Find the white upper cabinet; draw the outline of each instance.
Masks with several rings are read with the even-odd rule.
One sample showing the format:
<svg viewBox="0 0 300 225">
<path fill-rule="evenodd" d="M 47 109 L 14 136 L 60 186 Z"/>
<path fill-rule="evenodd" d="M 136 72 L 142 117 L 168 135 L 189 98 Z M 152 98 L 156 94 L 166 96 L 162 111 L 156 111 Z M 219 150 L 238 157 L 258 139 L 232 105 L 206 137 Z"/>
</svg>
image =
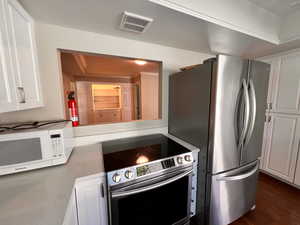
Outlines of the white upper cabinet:
<svg viewBox="0 0 300 225">
<path fill-rule="evenodd" d="M 296 170 L 294 183 L 300 187 L 300 154 L 298 154 L 298 159 L 297 163 L 298 161 L 297 165 Z"/>
<path fill-rule="evenodd" d="M 7 21 L 8 16 L 7 15 L 5 9 L 4 1 L 0 1 L 0 58 L 0 112 L 12 111 L 17 110 L 16 95 L 15 83 L 14 76 L 12 76 L 12 67 L 10 55 L 11 50 L 10 48 Z"/>
<path fill-rule="evenodd" d="M 271 111 L 274 112 L 285 113 L 300 114 L 300 104 L 299 106 L 300 100 L 300 52 L 296 52 L 298 53 L 293 53 L 275 58 L 272 62 L 272 71 L 274 78 L 273 83 L 275 84 L 272 86 L 273 94 L 272 92 Z"/>
<path fill-rule="evenodd" d="M 271 120 L 268 125 L 267 140 L 268 140 L 265 147 L 264 163 L 264 170 L 272 174 L 290 182 L 294 182 L 295 169 L 296 167 L 298 150 L 299 146 L 300 130 L 300 122 L 297 116 L 290 115 L 284 114 L 273 114 Z"/>
<path fill-rule="evenodd" d="M 6 112 L 34 108 L 43 106 L 41 91 L 40 78 L 38 66 L 37 54 L 33 19 L 30 16 L 21 6 L 16 0 L 1 0 L 1 24 L 0 30 L 1 38 L 0 48 L 3 49 L 0 62 L 1 64 L 0 86 L 4 86 L 4 89 L 0 91 L 0 112 Z"/>
<path fill-rule="evenodd" d="M 266 111 L 268 112 L 272 111 L 274 98 L 275 94 L 276 82 L 277 77 L 276 72 L 277 70 L 278 72 L 279 58 L 270 58 L 266 60 L 262 60 L 266 63 L 270 64 L 270 69 L 268 89 L 267 103 L 267 107 Z"/>
</svg>

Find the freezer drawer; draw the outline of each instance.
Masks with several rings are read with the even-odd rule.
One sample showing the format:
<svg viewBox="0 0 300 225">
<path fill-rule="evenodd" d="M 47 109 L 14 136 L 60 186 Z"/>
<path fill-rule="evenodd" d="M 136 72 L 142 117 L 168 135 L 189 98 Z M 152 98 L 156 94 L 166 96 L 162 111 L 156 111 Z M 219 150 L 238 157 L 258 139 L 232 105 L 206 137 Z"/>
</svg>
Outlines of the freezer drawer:
<svg viewBox="0 0 300 225">
<path fill-rule="evenodd" d="M 256 191 L 258 175 L 259 161 L 256 161 L 247 165 L 231 171 L 216 175 L 212 176 L 211 196 L 210 217 L 210 225 L 226 225 L 234 221 L 243 215 L 251 209 L 255 204 Z"/>
</svg>

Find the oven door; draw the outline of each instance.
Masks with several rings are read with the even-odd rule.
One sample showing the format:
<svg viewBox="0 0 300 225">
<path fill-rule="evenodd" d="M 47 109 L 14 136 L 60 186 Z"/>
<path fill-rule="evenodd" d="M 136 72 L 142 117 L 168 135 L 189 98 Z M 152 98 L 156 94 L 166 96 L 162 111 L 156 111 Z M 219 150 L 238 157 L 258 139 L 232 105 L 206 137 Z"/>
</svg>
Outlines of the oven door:
<svg viewBox="0 0 300 225">
<path fill-rule="evenodd" d="M 110 203 L 110 224 L 113 225 L 170 225 L 178 225 L 189 224 L 190 214 L 190 200 L 192 173 L 192 168 L 190 167 L 178 171 L 166 174 L 124 187 L 112 190 L 111 191 L 109 205 Z"/>
</svg>

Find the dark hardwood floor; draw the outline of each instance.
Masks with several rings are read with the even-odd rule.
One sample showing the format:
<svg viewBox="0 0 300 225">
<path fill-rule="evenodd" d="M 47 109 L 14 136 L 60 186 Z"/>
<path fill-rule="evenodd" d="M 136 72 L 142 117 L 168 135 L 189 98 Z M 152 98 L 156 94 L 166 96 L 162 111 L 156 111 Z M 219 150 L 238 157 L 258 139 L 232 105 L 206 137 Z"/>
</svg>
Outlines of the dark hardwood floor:
<svg viewBox="0 0 300 225">
<path fill-rule="evenodd" d="M 293 187 L 264 174 L 260 174 L 258 188 L 256 204 L 256 209 L 250 212 L 231 225 L 300 225 L 300 190 Z"/>
</svg>

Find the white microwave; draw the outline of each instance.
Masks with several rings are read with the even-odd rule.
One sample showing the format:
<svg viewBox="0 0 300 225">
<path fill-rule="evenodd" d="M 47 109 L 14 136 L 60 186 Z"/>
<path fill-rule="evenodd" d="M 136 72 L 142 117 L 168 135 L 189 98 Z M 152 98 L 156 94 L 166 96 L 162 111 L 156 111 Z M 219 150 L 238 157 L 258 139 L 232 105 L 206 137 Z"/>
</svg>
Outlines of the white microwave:
<svg viewBox="0 0 300 225">
<path fill-rule="evenodd" d="M 10 174 L 30 170 L 62 164 L 65 164 L 70 156 L 74 145 L 73 129 L 70 122 L 64 122 L 60 123 L 52 124 L 38 128 L 15 131 L 0 132 L 0 175 Z"/>
</svg>

